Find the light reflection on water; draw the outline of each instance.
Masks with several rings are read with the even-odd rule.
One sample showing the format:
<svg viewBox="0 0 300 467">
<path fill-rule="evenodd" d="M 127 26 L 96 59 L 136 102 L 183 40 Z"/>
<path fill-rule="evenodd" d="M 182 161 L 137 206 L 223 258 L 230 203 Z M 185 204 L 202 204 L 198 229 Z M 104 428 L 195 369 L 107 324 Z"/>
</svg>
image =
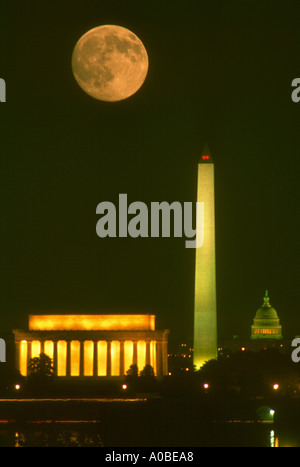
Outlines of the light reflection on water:
<svg viewBox="0 0 300 467">
<path fill-rule="evenodd" d="M 207 406 L 177 401 L 142 400 L 134 401 L 107 401 L 100 400 L 21 401 L 7 401 L 1 405 L 0 434 L 0 447 L 72 446 L 135 447 L 214 447 L 218 446 L 247 447 L 280 447 L 291 446 L 300 447 L 300 433 L 298 420 L 293 420 L 291 411 L 277 411 L 287 416 L 281 418 L 279 423 L 271 419 L 255 420 L 256 410 L 250 411 L 243 421 L 238 418 L 225 421 L 215 421 L 210 407 L 207 413 L 203 410 Z"/>
<path fill-rule="evenodd" d="M 46 421 L 45 423 L 41 422 L 38 429 L 34 426 L 28 426 L 18 429 L 20 431 L 13 431 L 13 435 L 10 440 L 12 447 L 103 447 L 103 442 L 99 431 L 99 427 L 89 421 L 73 422 L 70 421 L 59 424 L 64 426 L 57 427 L 59 426 L 57 422 Z"/>
<path fill-rule="evenodd" d="M 20 425 L 13 423 L 8 423 L 4 424 L 0 422 L 0 446 L 17 447 L 105 447 L 102 432 L 103 427 L 99 421 L 52 421 L 49 420 L 36 423 L 28 423 Z M 277 431 L 269 427 L 262 427 L 261 424 L 249 424 L 241 423 L 235 424 L 221 423 L 207 429 L 211 432 L 209 442 L 205 442 L 205 437 L 203 433 L 199 431 L 199 446 L 220 446 L 281 447 L 280 438 Z M 113 446 L 135 446 L 134 440 L 128 438 L 128 434 L 124 434 L 123 440 L 114 438 Z M 179 437 L 176 441 L 175 437 L 173 446 L 177 446 L 181 445 Z M 144 445 L 140 438 L 137 442 L 136 447 Z M 149 445 L 156 446 L 158 442 L 151 443 L 151 439 L 148 438 Z M 285 440 L 285 446 L 297 446 L 297 444 L 287 444 Z M 170 446 L 170 441 L 164 445 L 163 440 L 161 446 Z M 189 444 L 187 440 L 184 443 L 187 447 Z M 192 442 L 193 447 L 198 445 Z M 145 436 L 150 435 L 146 431 Z"/>
</svg>

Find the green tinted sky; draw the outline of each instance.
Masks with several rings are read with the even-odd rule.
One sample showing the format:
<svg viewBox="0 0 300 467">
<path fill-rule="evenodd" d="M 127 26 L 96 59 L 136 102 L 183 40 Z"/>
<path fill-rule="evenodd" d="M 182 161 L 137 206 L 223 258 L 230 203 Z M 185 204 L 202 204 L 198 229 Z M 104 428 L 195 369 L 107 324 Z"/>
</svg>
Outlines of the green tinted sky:
<svg viewBox="0 0 300 467">
<path fill-rule="evenodd" d="M 300 333 L 297 292 L 299 269 L 298 247 L 300 122 L 300 105 L 291 101 L 291 81 L 300 75 L 300 57 L 299 2 L 213 1 L 99 1 L 91 0 L 39 2 L 3 1 L 0 8 L 1 26 L 0 75 L 7 83 L 7 102 L 0 107 L 1 133 L 1 279 L 0 328 L 27 326 L 27 314 L 32 311 L 109 311 L 134 310 L 156 312 L 158 326 L 170 328 L 173 335 L 192 335 L 194 274 L 194 251 L 184 248 L 184 239 L 99 239 L 96 235 L 96 205 L 103 200 L 117 202 L 119 193 L 127 193 L 129 201 L 196 201 L 197 162 L 204 143 L 208 142 L 215 163 L 216 183 L 216 226 L 219 335 L 248 334 L 255 311 L 261 304 L 265 289 L 269 289 L 271 303 L 277 310 L 286 336 Z M 131 29 L 143 42 L 149 54 L 149 73 L 141 90 L 128 100 L 117 103 L 101 103 L 84 94 L 73 78 L 70 64 L 73 47 L 83 32 L 102 24 L 117 24 Z"/>
</svg>

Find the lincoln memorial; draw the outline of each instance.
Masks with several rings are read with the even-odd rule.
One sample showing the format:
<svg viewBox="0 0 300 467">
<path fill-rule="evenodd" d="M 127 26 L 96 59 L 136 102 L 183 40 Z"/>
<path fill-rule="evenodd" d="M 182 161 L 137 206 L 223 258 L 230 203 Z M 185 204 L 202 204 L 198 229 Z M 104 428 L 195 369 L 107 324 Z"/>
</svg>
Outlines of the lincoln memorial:
<svg viewBox="0 0 300 467">
<path fill-rule="evenodd" d="M 160 378 L 168 373 L 167 362 L 167 356 L 168 330 L 155 330 L 155 315 L 147 314 L 115 315 L 68 315 L 29 315 L 29 323 L 28 330 L 14 329 L 16 352 L 16 364 L 17 368 L 23 376 L 27 376 L 27 368 L 30 359 L 44 353 L 52 359 L 55 376 L 68 378 L 103 377 L 108 378 L 124 376 L 131 365 L 136 364 L 140 372 L 146 365 L 151 365 L 156 376 Z"/>
</svg>

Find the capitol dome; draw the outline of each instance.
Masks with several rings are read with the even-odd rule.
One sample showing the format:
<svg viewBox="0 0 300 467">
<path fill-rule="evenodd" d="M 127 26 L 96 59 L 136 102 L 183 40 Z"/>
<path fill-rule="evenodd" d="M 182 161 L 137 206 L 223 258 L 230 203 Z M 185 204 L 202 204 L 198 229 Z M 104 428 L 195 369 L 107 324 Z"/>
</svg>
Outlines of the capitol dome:
<svg viewBox="0 0 300 467">
<path fill-rule="evenodd" d="M 257 311 L 253 321 L 253 325 L 251 327 L 251 339 L 282 339 L 282 331 L 279 319 L 276 310 L 270 305 L 268 291 L 266 290 L 262 305 Z"/>
<path fill-rule="evenodd" d="M 255 319 L 264 319 L 262 320 L 270 319 L 274 319 L 278 320 L 278 316 L 276 310 L 270 305 L 269 300 L 268 291 L 266 291 L 264 298 L 263 304 L 262 305 L 257 311 L 255 317 Z"/>
</svg>

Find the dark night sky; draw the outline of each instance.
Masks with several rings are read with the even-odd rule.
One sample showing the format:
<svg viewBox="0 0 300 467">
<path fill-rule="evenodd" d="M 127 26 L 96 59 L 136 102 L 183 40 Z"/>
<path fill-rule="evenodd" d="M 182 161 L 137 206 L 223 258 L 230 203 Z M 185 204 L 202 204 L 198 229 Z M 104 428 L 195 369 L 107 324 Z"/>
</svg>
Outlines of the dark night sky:
<svg viewBox="0 0 300 467">
<path fill-rule="evenodd" d="M 184 248 L 185 238 L 100 239 L 96 235 L 96 204 L 106 200 L 117 203 L 119 193 L 127 193 L 129 202 L 143 200 L 149 207 L 151 201 L 196 201 L 197 163 L 205 141 L 209 145 L 215 161 L 218 325 L 220 338 L 238 334 L 248 336 L 255 311 L 261 304 L 265 289 L 269 289 L 271 303 L 278 311 L 285 338 L 300 333 L 299 297 L 297 293 L 299 280 L 298 229 L 299 207 L 300 104 L 291 101 L 291 81 L 300 75 L 300 54 L 299 1 L 272 2 L 240 1 L 165 1 L 65 0 L 48 2 L 11 0 L 0 6 L 0 75 L 7 84 L 7 102 L 0 107 L 1 137 L 1 271 L 0 330 L 27 327 L 28 312 L 121 312 L 130 310 L 156 313 L 158 328 L 170 328 L 173 337 L 191 337 L 193 325 L 194 261 L 195 250 Z M 78 86 L 73 77 L 70 64 L 73 47 L 84 32 L 101 24 L 115 24 L 131 29 L 143 42 L 149 54 L 149 72 L 143 87 L 130 99 L 117 103 L 104 103 L 87 96 Z"/>
</svg>

